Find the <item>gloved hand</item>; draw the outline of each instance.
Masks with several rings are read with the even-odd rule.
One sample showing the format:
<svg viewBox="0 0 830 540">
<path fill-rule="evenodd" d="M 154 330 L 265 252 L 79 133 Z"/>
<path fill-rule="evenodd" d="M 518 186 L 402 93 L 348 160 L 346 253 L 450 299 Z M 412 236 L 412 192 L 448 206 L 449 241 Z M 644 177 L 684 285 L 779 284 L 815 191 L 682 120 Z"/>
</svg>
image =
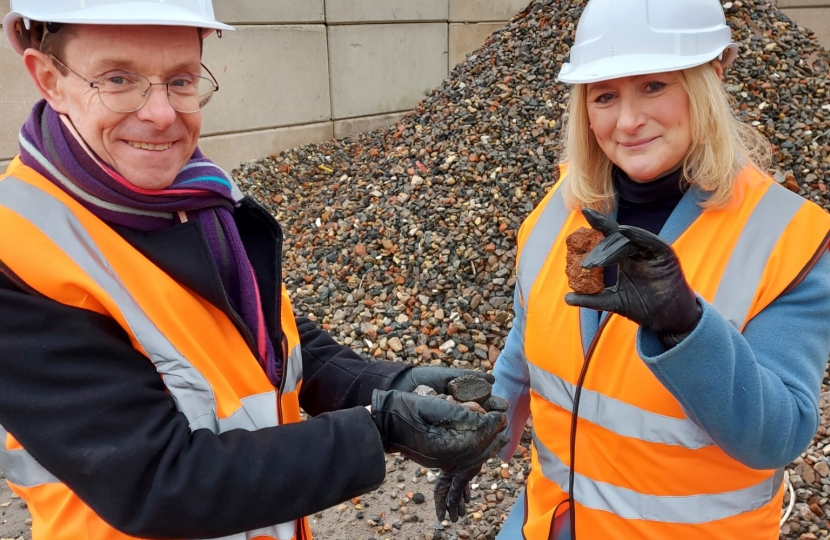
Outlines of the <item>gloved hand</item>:
<svg viewBox="0 0 830 540">
<path fill-rule="evenodd" d="M 657 236 L 641 228 L 620 225 L 600 213 L 590 209 L 583 209 L 582 213 L 593 228 L 602 232 L 606 238 L 583 259 L 582 267 L 591 269 L 619 263 L 618 284 L 612 289 L 608 289 L 597 295 L 582 295 L 569 292 L 565 297 L 566 304 L 604 311 L 610 311 L 628 318 L 647 330 L 656 332 L 666 346 L 673 346 L 691 333 L 699 322 L 702 311 L 694 292 L 686 280 L 677 257 L 669 244 Z"/>
<path fill-rule="evenodd" d="M 466 505 L 471 499 L 471 493 L 469 482 L 480 473 L 481 465 L 470 468 L 453 472 L 443 469 L 436 482 L 434 489 L 434 497 L 437 519 L 442 522 L 448 512 L 450 520 L 454 523 L 466 514 Z"/>
<path fill-rule="evenodd" d="M 406 392 L 412 392 L 419 386 L 423 385 L 431 387 L 439 394 L 449 394 L 448 385 L 452 380 L 464 376 L 475 376 L 483 379 L 491 385 L 495 382 L 494 376 L 477 370 L 444 367 L 438 366 L 419 366 L 403 372 L 395 378 L 389 388 Z M 495 411 L 506 412 L 508 408 L 508 400 L 492 395 L 482 406 L 487 411 Z"/>
<path fill-rule="evenodd" d="M 502 433 L 507 423 L 506 417 L 501 412 L 478 413 L 436 397 L 426 397 L 394 390 L 385 391 L 375 389 L 372 396 L 371 414 L 380 434 L 385 452 L 399 452 L 405 457 L 426 467 L 454 470 L 471 468 L 482 463 L 497 453 L 508 441 L 508 437 Z"/>
</svg>

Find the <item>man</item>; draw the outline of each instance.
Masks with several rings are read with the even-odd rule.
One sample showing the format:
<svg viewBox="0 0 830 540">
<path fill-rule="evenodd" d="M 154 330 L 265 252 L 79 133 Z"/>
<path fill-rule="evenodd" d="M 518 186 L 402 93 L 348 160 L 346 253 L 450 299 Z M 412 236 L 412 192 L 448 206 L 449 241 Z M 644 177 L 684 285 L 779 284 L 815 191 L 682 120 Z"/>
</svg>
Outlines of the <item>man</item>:
<svg viewBox="0 0 830 540">
<path fill-rule="evenodd" d="M 3 28 L 43 98 L 21 130 L 21 152 L 0 180 L 0 440 L 0 469 L 32 511 L 34 540 L 153 538 L 311 538 L 304 516 L 379 486 L 385 474 L 383 451 L 396 451 L 422 464 L 452 471 L 473 471 L 505 444 L 502 413 L 478 414 L 442 400 L 408 393 L 422 383 L 444 393 L 449 381 L 470 371 L 365 362 L 303 318 L 295 319 L 281 277 L 281 229 L 257 203 L 241 195 L 225 173 L 198 152 L 201 112 L 219 86 L 201 62 L 201 41 L 213 31 L 232 29 L 214 19 L 211 2 L 186 0 L 98 1 L 94 5 L 78 0 L 13 0 Z M 301 406 L 313 419 L 299 423 Z"/>
</svg>

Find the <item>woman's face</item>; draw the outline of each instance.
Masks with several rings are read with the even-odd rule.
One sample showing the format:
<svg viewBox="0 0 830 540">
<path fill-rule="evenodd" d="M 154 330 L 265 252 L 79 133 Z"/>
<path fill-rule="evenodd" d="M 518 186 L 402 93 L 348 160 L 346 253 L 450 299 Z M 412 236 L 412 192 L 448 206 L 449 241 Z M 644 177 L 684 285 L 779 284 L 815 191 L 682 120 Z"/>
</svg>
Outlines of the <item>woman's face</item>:
<svg viewBox="0 0 830 540">
<path fill-rule="evenodd" d="M 680 80 L 681 72 L 664 73 L 627 77 L 587 84 L 587 110 L 591 129 L 604 153 L 633 180 L 640 182 L 648 182 L 659 178 L 677 168 L 685 157 L 692 144 L 689 98 Z"/>
</svg>

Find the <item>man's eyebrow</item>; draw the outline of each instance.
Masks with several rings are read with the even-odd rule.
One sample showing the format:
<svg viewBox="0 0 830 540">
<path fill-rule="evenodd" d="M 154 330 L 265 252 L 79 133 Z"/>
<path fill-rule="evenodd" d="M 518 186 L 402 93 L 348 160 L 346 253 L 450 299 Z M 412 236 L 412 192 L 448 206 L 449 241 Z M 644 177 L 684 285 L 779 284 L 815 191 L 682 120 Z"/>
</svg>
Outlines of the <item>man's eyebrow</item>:
<svg viewBox="0 0 830 540">
<path fill-rule="evenodd" d="M 121 70 L 146 76 L 145 74 L 136 72 L 136 63 L 130 59 L 114 58 L 106 58 L 94 63 L 94 71 L 98 74 L 113 70 Z M 167 75 L 173 75 L 181 73 L 187 73 L 193 75 L 201 75 L 201 65 L 194 71 L 195 65 L 191 62 L 182 62 L 169 69 Z"/>
<path fill-rule="evenodd" d="M 119 69 L 127 71 L 131 71 L 135 66 L 134 62 L 128 59 L 114 58 L 104 58 L 94 63 L 93 67 L 96 72 L 102 72 L 115 69 Z"/>
</svg>

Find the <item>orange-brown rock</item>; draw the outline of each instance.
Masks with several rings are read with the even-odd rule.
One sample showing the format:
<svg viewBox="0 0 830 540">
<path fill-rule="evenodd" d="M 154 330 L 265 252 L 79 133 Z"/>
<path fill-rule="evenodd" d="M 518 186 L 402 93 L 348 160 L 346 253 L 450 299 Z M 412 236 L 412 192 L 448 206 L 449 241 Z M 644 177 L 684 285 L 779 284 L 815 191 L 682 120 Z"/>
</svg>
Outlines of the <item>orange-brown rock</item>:
<svg viewBox="0 0 830 540">
<path fill-rule="evenodd" d="M 582 267 L 582 262 L 585 257 L 604 237 L 600 231 L 587 228 L 579 228 L 566 238 L 567 255 L 566 273 L 569 285 L 575 292 L 582 294 L 597 294 L 602 292 L 604 288 L 603 268 L 586 269 Z"/>
</svg>

